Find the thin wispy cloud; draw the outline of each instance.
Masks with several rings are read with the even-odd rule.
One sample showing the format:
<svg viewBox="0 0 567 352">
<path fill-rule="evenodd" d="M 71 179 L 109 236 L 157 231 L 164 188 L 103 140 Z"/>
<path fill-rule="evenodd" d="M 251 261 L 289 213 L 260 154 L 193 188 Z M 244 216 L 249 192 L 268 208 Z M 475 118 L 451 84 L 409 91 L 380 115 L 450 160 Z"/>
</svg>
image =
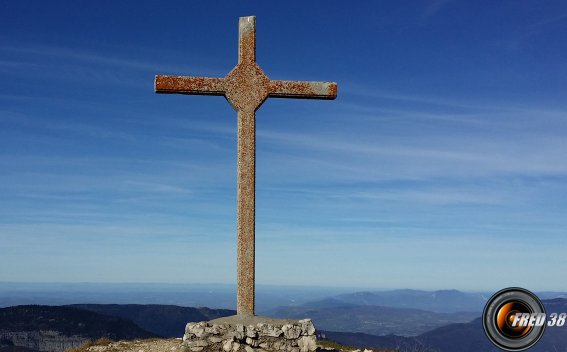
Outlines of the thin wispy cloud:
<svg viewBox="0 0 567 352">
<path fill-rule="evenodd" d="M 525 27 L 515 33 L 517 35 L 521 37 L 530 37 L 542 33 L 546 31 L 551 31 L 556 30 L 556 27 L 561 26 L 567 26 L 567 13 L 563 13 L 556 16 L 551 17 L 538 20 L 532 23 L 528 23 Z"/>
<path fill-rule="evenodd" d="M 436 15 L 444 7 L 452 1 L 453 0 L 437 0 L 426 3 L 425 4 L 421 15 L 420 22 L 423 25 L 432 17 Z"/>
<path fill-rule="evenodd" d="M 0 52 L 4 52 L 4 55 L 26 55 L 28 60 L 40 61 L 37 63 L 23 63 L 16 61 L 2 61 L 6 64 L 17 66 L 21 65 L 24 68 L 29 65 L 37 66 L 41 65 L 43 56 L 68 61 L 99 64 L 137 70 L 146 71 L 153 73 L 159 70 L 163 70 L 175 72 L 191 70 L 195 70 L 195 72 L 201 72 L 206 75 L 209 74 L 214 76 L 218 72 L 204 67 L 197 67 L 193 68 L 185 66 L 176 66 L 168 65 L 167 61 L 151 62 L 146 62 L 129 58 L 120 58 L 114 55 L 109 55 L 82 50 L 75 48 L 71 48 L 59 46 L 36 44 L 32 44 L 27 46 L 0 46 Z M 180 53 L 171 53 L 170 57 L 180 56 Z M 44 68 L 48 63 L 43 63 Z"/>
<path fill-rule="evenodd" d="M 346 94 L 351 94 L 360 96 L 390 100 L 394 100 L 418 103 L 429 105 L 435 105 L 460 108 L 476 111 L 499 111 L 509 111 L 511 108 L 497 105 L 477 104 L 465 101 L 460 101 L 457 99 L 445 99 L 441 97 L 423 96 L 412 94 L 391 93 L 393 92 L 376 90 L 375 88 L 352 83 L 341 89 Z"/>
</svg>

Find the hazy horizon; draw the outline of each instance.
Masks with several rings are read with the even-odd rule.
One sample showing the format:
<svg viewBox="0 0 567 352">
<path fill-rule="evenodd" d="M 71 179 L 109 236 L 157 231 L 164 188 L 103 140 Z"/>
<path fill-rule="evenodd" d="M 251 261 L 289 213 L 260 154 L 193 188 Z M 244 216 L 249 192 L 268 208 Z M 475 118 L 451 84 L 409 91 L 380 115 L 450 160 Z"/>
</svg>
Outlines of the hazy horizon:
<svg viewBox="0 0 567 352">
<path fill-rule="evenodd" d="M 75 287 L 88 286 L 113 287 L 140 287 L 162 289 L 169 287 L 184 287 L 188 288 L 211 287 L 229 288 L 231 291 L 236 289 L 236 283 L 178 283 L 156 282 L 61 282 L 39 281 L 32 282 L 24 281 L 0 281 L 0 292 L 10 286 L 36 288 L 45 287 L 55 287 L 66 286 L 70 288 Z M 419 288 L 400 287 L 396 288 L 372 287 L 328 286 L 306 285 L 269 285 L 257 284 L 255 289 L 278 288 L 285 288 L 303 290 L 328 290 L 346 292 L 396 291 L 403 290 L 432 292 L 439 291 L 457 291 L 465 293 L 495 293 L 505 287 L 494 290 L 462 290 L 451 288 L 425 289 Z M 549 292 L 564 293 L 564 291 L 544 290 L 536 290 L 532 292 Z"/>
</svg>

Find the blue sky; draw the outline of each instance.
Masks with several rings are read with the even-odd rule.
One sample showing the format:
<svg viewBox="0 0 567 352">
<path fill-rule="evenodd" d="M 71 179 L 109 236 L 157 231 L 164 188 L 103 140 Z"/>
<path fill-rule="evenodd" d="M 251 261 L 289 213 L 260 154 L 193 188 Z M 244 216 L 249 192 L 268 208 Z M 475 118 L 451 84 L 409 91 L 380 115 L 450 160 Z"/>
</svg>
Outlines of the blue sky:
<svg viewBox="0 0 567 352">
<path fill-rule="evenodd" d="M 224 77 L 236 63 L 238 16 L 257 15 L 257 62 L 269 78 L 338 82 L 338 98 L 333 101 L 268 99 L 257 112 L 257 177 L 256 244 L 257 284 L 269 284 L 431 289 L 495 290 L 514 285 L 533 290 L 567 290 L 564 280 L 567 258 L 567 7 L 564 1 L 374 1 L 350 3 L 346 1 L 281 2 L 23 1 L 3 0 L 0 9 L 0 281 L 219 283 L 235 283 L 236 143 L 236 114 L 223 97 L 157 95 L 152 91 L 155 74 Z"/>
</svg>

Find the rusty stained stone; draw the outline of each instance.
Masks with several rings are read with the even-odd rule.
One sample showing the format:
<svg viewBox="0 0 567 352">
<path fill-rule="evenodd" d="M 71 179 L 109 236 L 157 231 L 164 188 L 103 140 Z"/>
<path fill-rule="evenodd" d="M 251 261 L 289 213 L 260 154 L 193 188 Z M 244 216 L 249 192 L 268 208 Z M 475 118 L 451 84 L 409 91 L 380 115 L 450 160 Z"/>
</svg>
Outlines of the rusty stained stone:
<svg viewBox="0 0 567 352">
<path fill-rule="evenodd" d="M 270 90 L 269 97 L 292 98 L 319 99 L 327 99 L 331 100 L 336 98 L 337 92 L 337 87 L 336 83 L 326 82 L 312 82 L 298 81 L 276 80 L 270 80 Z"/>
<path fill-rule="evenodd" d="M 270 81 L 255 62 L 245 65 L 239 63 L 225 78 L 225 96 L 228 101 L 237 112 L 242 111 L 256 111 L 268 96 L 270 85 Z"/>
<path fill-rule="evenodd" d="M 157 75 L 154 84 L 156 93 L 169 93 L 203 95 L 214 95 L 223 96 L 225 93 L 225 84 L 223 78 L 200 77 L 182 76 L 169 76 Z"/>
<path fill-rule="evenodd" d="M 156 93 L 168 93 L 210 95 L 223 95 L 237 112 L 237 308 L 237 314 L 254 315 L 255 251 L 255 112 L 268 97 L 314 99 L 335 99 L 337 94 L 337 84 L 330 82 L 318 82 L 270 80 L 256 63 L 256 43 L 255 16 L 239 17 L 239 33 L 238 64 L 223 78 L 156 75 L 154 85 Z"/>
</svg>

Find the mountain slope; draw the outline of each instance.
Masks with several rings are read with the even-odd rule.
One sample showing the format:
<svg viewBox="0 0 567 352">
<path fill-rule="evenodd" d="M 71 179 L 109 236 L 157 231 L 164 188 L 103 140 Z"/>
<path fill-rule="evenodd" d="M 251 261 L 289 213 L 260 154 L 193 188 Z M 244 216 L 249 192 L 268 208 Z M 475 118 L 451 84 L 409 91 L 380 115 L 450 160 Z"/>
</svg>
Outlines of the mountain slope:
<svg viewBox="0 0 567 352">
<path fill-rule="evenodd" d="M 105 337 L 113 340 L 126 339 L 158 337 L 158 335 L 147 331 L 141 328 L 132 322 L 118 317 L 113 317 L 85 311 L 76 308 L 52 306 L 29 305 L 4 308 L 0 308 L 0 330 L 14 332 L 48 330 L 57 331 L 66 336 L 70 336 L 77 335 L 88 338 L 96 338 Z"/>
<path fill-rule="evenodd" d="M 0 347 L 0 352 L 37 352 L 39 351 L 31 348 L 19 346 L 15 346 L 11 345 L 12 346 L 4 346 Z"/>
<path fill-rule="evenodd" d="M 419 336 L 427 341 L 433 346 L 443 352 L 500 352 L 501 350 L 497 348 L 489 341 L 484 332 L 482 325 L 482 319 L 479 318 L 469 323 L 463 324 L 453 324 L 430 331 Z M 527 351 L 531 352 L 564 351 L 567 344 L 567 330 L 560 327 L 547 327 L 541 340 L 534 346 Z"/>
<path fill-rule="evenodd" d="M 311 309 L 336 308 L 337 307 L 353 307 L 358 306 L 360 305 L 345 302 L 337 299 L 331 298 L 326 298 L 326 299 L 310 302 L 308 302 L 299 306 L 300 308 Z"/>
<path fill-rule="evenodd" d="M 477 318 L 470 322 L 464 323 L 451 324 L 437 328 L 414 337 L 401 337 L 392 335 L 380 336 L 358 333 L 323 331 L 318 331 L 318 337 L 328 339 L 343 344 L 361 348 L 367 347 L 380 348 L 394 348 L 401 345 L 413 345 L 416 341 L 439 352 L 500 352 L 501 350 L 492 344 L 486 336 L 482 326 L 482 318 Z M 532 352 L 564 351 L 567 344 L 567 329 L 563 327 L 547 327 L 543 336 L 539 342 L 527 351 Z M 542 300 L 548 314 L 552 312 L 565 312 L 567 307 L 567 299 Z"/>
<path fill-rule="evenodd" d="M 78 347 L 88 340 L 94 340 L 104 337 L 114 340 L 159 337 L 158 335 L 142 329 L 131 321 L 122 318 L 103 315 L 70 307 L 29 305 L 4 308 L 0 309 L 0 340 L 4 350 L 13 350 L 14 346 L 25 347 L 37 350 L 58 352 L 68 348 Z"/>
<path fill-rule="evenodd" d="M 82 309 L 106 315 L 124 318 L 132 321 L 142 328 L 164 337 L 183 337 L 185 327 L 188 322 L 195 322 L 206 321 L 236 314 L 235 310 L 183 307 L 172 305 L 150 305 L 128 304 L 78 304 L 68 306 L 75 308 Z"/>
</svg>

